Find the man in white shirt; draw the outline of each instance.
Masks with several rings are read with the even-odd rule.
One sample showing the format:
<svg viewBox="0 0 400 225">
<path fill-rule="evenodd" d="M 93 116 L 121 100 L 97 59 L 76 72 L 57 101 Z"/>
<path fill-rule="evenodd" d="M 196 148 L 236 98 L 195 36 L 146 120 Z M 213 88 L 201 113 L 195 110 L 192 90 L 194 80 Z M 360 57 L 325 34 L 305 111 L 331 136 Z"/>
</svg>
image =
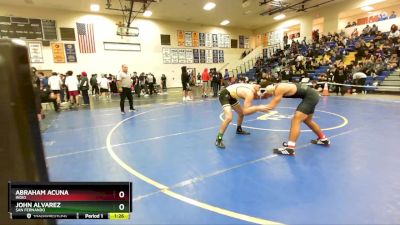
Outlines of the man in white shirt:
<svg viewBox="0 0 400 225">
<path fill-rule="evenodd" d="M 365 73 L 361 72 L 357 72 L 353 74 L 353 82 L 355 85 L 364 86 L 366 81 L 367 75 Z M 356 93 L 361 93 L 365 90 L 364 89 L 363 87 L 356 87 Z"/>
<path fill-rule="evenodd" d="M 70 102 L 73 106 L 74 103 L 78 105 L 79 103 L 79 98 L 78 100 L 79 95 L 78 86 L 79 86 L 79 82 L 76 76 L 74 76 L 72 71 L 68 71 L 66 74 L 67 76 L 65 81 L 65 85 L 68 87 L 68 91 L 70 96 Z"/>
<path fill-rule="evenodd" d="M 130 75 L 128 73 L 128 66 L 125 64 L 122 65 L 122 70 L 117 76 L 117 83 L 118 91 L 120 94 L 120 102 L 121 114 L 125 114 L 124 107 L 125 98 L 128 98 L 130 107 L 130 112 L 135 111 L 134 107 L 133 106 L 133 100 L 131 88 L 132 83 Z"/>
<path fill-rule="evenodd" d="M 98 83 L 100 87 L 100 96 L 104 96 L 105 100 L 106 99 L 109 99 L 110 97 L 109 89 L 110 85 L 110 80 L 106 78 L 106 74 L 102 74 L 102 76 L 99 80 Z M 104 92 L 104 95 L 103 94 Z"/>
<path fill-rule="evenodd" d="M 147 73 L 147 84 L 148 82 L 150 96 L 153 94 L 154 90 L 154 84 L 155 86 L 154 82 L 154 78 L 153 74 L 149 73 L 148 75 Z"/>
<path fill-rule="evenodd" d="M 50 89 L 55 96 L 56 98 L 57 104 L 60 104 L 60 91 L 62 83 L 62 81 L 58 74 L 55 71 L 54 73 L 53 71 L 52 76 L 49 77 L 48 82 Z"/>
</svg>

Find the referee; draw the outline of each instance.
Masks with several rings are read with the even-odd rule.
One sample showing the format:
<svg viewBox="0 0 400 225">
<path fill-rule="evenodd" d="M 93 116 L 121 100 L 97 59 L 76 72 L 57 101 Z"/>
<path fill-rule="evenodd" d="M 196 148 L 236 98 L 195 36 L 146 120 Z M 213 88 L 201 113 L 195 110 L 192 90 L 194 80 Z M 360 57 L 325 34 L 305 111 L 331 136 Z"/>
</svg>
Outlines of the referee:
<svg viewBox="0 0 400 225">
<path fill-rule="evenodd" d="M 122 65 L 122 70 L 117 76 L 117 82 L 118 90 L 120 94 L 120 102 L 121 114 L 125 114 L 124 108 L 125 98 L 127 97 L 129 101 L 130 108 L 129 112 L 131 112 L 135 111 L 135 110 L 133 106 L 133 99 L 131 89 L 131 78 L 128 73 L 128 66 L 125 64 Z"/>
</svg>

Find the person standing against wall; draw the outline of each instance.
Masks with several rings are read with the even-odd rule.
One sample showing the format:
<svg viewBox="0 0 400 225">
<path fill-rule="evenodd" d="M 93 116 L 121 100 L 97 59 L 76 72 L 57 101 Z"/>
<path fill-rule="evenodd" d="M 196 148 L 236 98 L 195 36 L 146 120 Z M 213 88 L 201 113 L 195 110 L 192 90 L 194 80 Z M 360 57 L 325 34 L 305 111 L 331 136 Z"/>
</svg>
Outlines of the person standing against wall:
<svg viewBox="0 0 400 225">
<path fill-rule="evenodd" d="M 154 74 L 149 73 L 148 75 L 147 73 L 147 81 L 149 88 L 149 93 L 151 97 L 154 91 L 154 79 L 155 79 L 153 75 Z"/>
<path fill-rule="evenodd" d="M 166 81 L 167 79 L 165 74 L 162 74 L 161 79 L 162 89 L 163 91 L 167 89 L 166 85 Z"/>
<path fill-rule="evenodd" d="M 83 105 L 87 105 L 86 106 L 90 104 L 89 95 L 88 90 L 89 92 L 89 81 L 87 77 L 87 73 L 86 72 L 82 72 L 82 77 L 80 83 L 80 89 L 82 93 L 83 101 L 84 102 Z"/>
<path fill-rule="evenodd" d="M 224 86 L 225 88 L 229 86 L 230 84 L 230 75 L 227 68 L 226 70 L 225 68 L 224 81 Z"/>
<path fill-rule="evenodd" d="M 283 38 L 284 48 L 287 46 L 288 42 L 288 37 L 287 33 L 285 33 Z"/>
<path fill-rule="evenodd" d="M 187 71 L 187 67 L 186 66 L 182 66 L 184 67 L 181 67 L 182 74 L 181 75 L 181 80 L 183 91 L 183 101 L 189 101 L 194 100 L 190 97 L 189 92 L 191 91 L 189 83 L 190 79 L 189 75 Z"/>
<path fill-rule="evenodd" d="M 213 97 L 217 97 L 218 95 L 219 85 L 220 81 L 218 71 L 217 73 L 216 68 L 214 68 L 210 70 L 212 75 L 211 74 L 212 79 L 213 95 Z"/>
<path fill-rule="evenodd" d="M 202 74 L 202 88 L 203 92 L 202 97 L 206 98 L 208 97 L 207 94 L 209 92 L 210 84 L 210 76 L 208 70 L 208 68 L 205 68 Z"/>
<path fill-rule="evenodd" d="M 117 76 L 117 84 L 118 90 L 120 94 L 120 102 L 121 114 L 125 114 L 124 108 L 125 98 L 128 98 L 129 102 L 130 108 L 129 112 L 135 111 L 134 107 L 133 106 L 133 99 L 131 91 L 131 78 L 128 73 L 128 66 L 125 64 L 122 65 L 122 70 Z"/>
<path fill-rule="evenodd" d="M 92 96 L 96 96 L 96 98 L 99 94 L 99 88 L 97 78 L 97 74 L 92 74 L 92 76 L 90 80 L 90 84 L 92 87 Z"/>
</svg>

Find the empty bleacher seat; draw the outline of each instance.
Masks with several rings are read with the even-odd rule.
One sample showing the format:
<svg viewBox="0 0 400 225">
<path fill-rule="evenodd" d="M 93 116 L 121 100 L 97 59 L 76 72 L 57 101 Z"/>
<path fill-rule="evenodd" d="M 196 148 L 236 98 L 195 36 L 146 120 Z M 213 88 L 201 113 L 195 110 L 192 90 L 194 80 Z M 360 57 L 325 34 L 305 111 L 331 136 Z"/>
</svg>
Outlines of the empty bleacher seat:
<svg viewBox="0 0 400 225">
<path fill-rule="evenodd" d="M 390 71 L 382 71 L 379 75 L 379 76 L 383 76 L 386 77 L 390 75 Z"/>
<path fill-rule="evenodd" d="M 381 82 L 385 80 L 386 76 L 377 76 L 376 79 L 377 81 Z"/>
</svg>

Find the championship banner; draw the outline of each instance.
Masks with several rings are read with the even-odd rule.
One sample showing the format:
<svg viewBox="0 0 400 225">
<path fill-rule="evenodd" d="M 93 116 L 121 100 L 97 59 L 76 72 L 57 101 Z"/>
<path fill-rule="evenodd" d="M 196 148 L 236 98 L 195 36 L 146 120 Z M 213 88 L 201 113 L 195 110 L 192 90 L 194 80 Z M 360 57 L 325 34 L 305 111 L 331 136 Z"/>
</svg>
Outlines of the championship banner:
<svg viewBox="0 0 400 225">
<path fill-rule="evenodd" d="M 206 45 L 206 37 L 205 33 L 199 33 L 199 42 L 201 43 L 199 43 L 201 47 L 205 47 Z"/>
<path fill-rule="evenodd" d="M 177 32 L 178 46 L 185 46 L 185 35 L 184 31 L 178 30 Z"/>
<path fill-rule="evenodd" d="M 193 54 L 193 50 L 191 49 L 186 49 L 186 63 L 191 64 L 192 64 L 194 60 L 193 57 L 194 59 Z"/>
<path fill-rule="evenodd" d="M 218 47 L 220 48 L 224 48 L 225 47 L 224 36 L 223 34 L 218 34 Z"/>
<path fill-rule="evenodd" d="M 225 48 L 231 48 L 231 39 L 229 34 L 225 35 L 224 34 L 224 38 Z"/>
<path fill-rule="evenodd" d="M 213 63 L 213 51 L 209 49 L 207 49 L 206 52 L 206 63 L 210 64 Z"/>
<path fill-rule="evenodd" d="M 213 57 L 213 63 L 218 63 L 218 50 L 214 50 L 212 51 Z"/>
<path fill-rule="evenodd" d="M 200 64 L 200 58 L 199 49 L 193 49 L 193 53 L 194 63 L 198 64 L 199 62 Z"/>
<path fill-rule="evenodd" d="M 179 58 L 178 49 L 171 49 L 171 63 L 176 64 L 180 63 L 179 62 Z"/>
<path fill-rule="evenodd" d="M 200 63 L 206 63 L 206 56 L 205 49 L 200 49 Z"/>
<path fill-rule="evenodd" d="M 64 46 L 62 43 L 53 43 L 51 44 L 52 50 L 54 63 L 65 63 Z"/>
<path fill-rule="evenodd" d="M 187 63 L 186 56 L 186 50 L 184 49 L 178 49 L 179 64 L 185 64 Z"/>
<path fill-rule="evenodd" d="M 29 42 L 28 44 L 30 60 L 31 63 L 43 63 L 44 61 L 43 57 L 42 46 L 41 42 Z"/>
<path fill-rule="evenodd" d="M 239 38 L 239 48 L 244 48 L 244 36 L 240 35 Z"/>
<path fill-rule="evenodd" d="M 205 38 L 206 42 L 206 47 L 212 47 L 213 45 L 212 34 L 208 33 L 206 35 L 206 40 Z"/>
<path fill-rule="evenodd" d="M 195 47 L 199 47 L 199 33 L 197 32 L 192 32 L 192 46 Z"/>
<path fill-rule="evenodd" d="M 65 52 L 66 58 L 68 63 L 77 62 L 76 52 L 75 48 L 75 44 L 64 44 L 65 48 Z"/>
<path fill-rule="evenodd" d="M 249 37 L 244 37 L 244 48 L 248 49 L 249 47 L 250 49 L 249 41 Z"/>
<path fill-rule="evenodd" d="M 185 32 L 185 46 L 188 47 L 192 47 L 192 32 Z"/>
<path fill-rule="evenodd" d="M 217 62 L 221 63 L 224 63 L 224 50 L 219 50 L 218 53 L 218 57 L 219 61 Z"/>
<path fill-rule="evenodd" d="M 218 34 L 212 34 L 212 47 L 213 47 L 217 48 L 218 46 Z"/>
<path fill-rule="evenodd" d="M 171 62 L 171 50 L 168 48 L 163 48 L 162 51 L 163 59 L 163 63 L 166 64 L 170 64 Z"/>
</svg>

